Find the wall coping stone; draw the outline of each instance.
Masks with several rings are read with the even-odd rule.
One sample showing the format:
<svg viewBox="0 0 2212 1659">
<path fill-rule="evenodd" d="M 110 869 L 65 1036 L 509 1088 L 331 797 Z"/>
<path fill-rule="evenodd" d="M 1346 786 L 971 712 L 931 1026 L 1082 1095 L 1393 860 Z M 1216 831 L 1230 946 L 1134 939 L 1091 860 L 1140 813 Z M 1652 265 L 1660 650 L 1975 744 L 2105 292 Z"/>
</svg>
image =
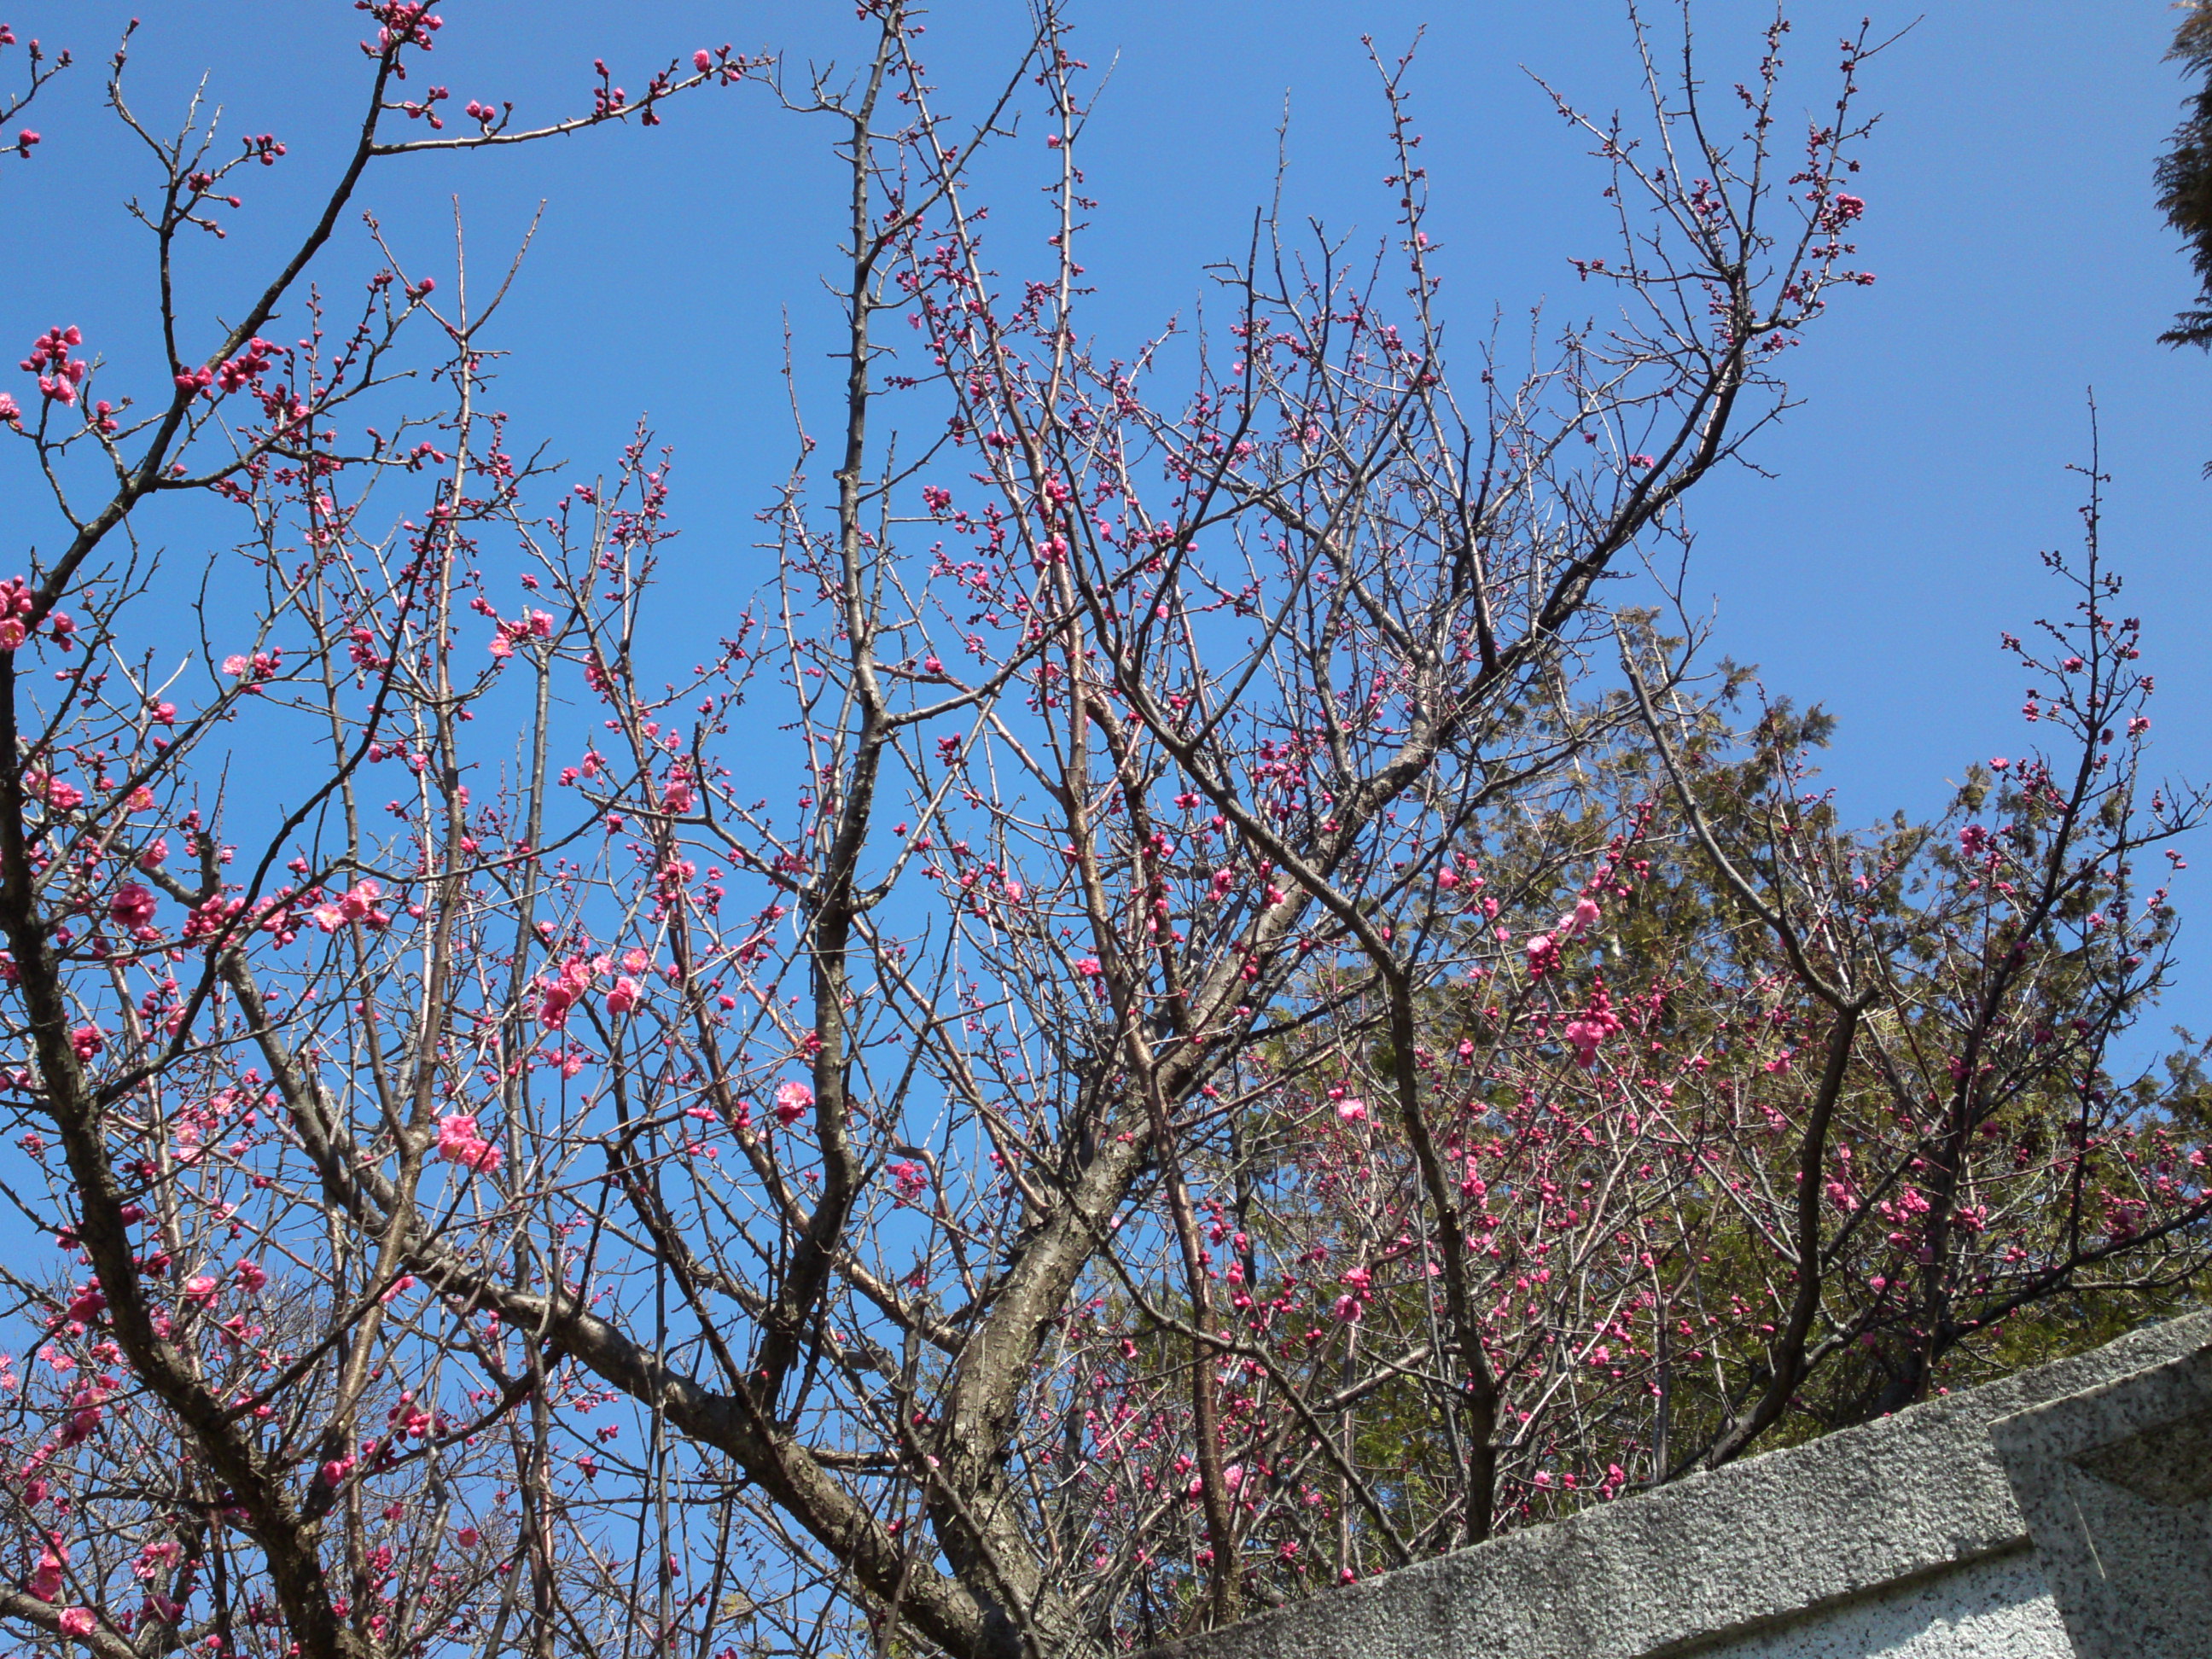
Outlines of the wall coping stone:
<svg viewBox="0 0 2212 1659">
<path fill-rule="evenodd" d="M 2180 1365 L 2167 1390 L 2212 1384 L 2212 1311 L 2148 1326 L 2104 1346 L 1856 1426 L 1393 1571 L 1153 1652 L 1161 1659 L 1665 1659 L 1979 1560 L 2036 1547 L 2053 1524 L 2037 1510 L 2035 1545 L 2021 1504 L 2041 1504 L 2053 1483 L 2047 1465 L 2112 1440 L 2124 1391 L 2081 1405 L 2143 1371 Z M 2080 1652 L 2105 1659 L 2106 1648 L 2083 1646 L 2068 1594 L 2053 1584 Z M 2211 1653 L 2212 1625 L 2197 1624 L 2180 1653 Z M 2110 1654 L 2158 1659 L 2167 1649 L 2113 1648 Z M 1992 1436 L 2003 1419 L 2013 1474 Z"/>
<path fill-rule="evenodd" d="M 2079 1659 L 2201 1659 L 2212 1650 L 2212 1346 L 2002 1419 L 1990 1431 Z"/>
</svg>

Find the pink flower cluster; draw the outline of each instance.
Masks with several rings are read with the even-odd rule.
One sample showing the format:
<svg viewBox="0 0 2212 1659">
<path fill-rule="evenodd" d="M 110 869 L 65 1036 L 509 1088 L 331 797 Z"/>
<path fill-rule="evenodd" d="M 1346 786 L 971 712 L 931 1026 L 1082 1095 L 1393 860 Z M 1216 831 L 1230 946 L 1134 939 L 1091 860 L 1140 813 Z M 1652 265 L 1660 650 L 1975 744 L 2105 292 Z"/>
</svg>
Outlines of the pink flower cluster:
<svg viewBox="0 0 2212 1659">
<path fill-rule="evenodd" d="M 334 902 L 318 906 L 311 912 L 318 927 L 326 933 L 336 932 L 344 923 L 357 923 L 377 932 L 389 926 L 391 916 L 376 907 L 381 894 L 380 884 L 371 878 L 363 878 Z"/>
<path fill-rule="evenodd" d="M 33 1597 L 50 1604 L 57 1601 L 64 1592 L 68 1551 L 65 1545 L 55 1539 L 46 1545 L 26 1588 Z M 58 1617 L 58 1624 L 64 1635 L 82 1638 L 92 1636 L 98 1624 L 91 1609 L 79 1605 L 63 1609 Z"/>
<path fill-rule="evenodd" d="M 929 1175 L 923 1167 L 911 1161 L 902 1160 L 887 1164 L 886 1172 L 893 1177 L 896 1199 L 902 1204 L 909 1204 L 919 1199 L 930 1185 Z"/>
<path fill-rule="evenodd" d="M 565 1026 L 569 1012 L 599 976 L 609 971 L 611 964 L 605 957 L 588 958 L 578 955 L 568 959 L 552 979 L 544 981 L 538 1016 L 541 1024 L 549 1030 L 559 1030 Z"/>
<path fill-rule="evenodd" d="M 221 670 L 225 676 L 256 683 L 273 678 L 281 672 L 283 653 L 282 647 L 263 653 L 234 653 L 224 659 Z"/>
<path fill-rule="evenodd" d="M 1601 918 L 1601 911 L 1595 897 L 1585 892 L 1572 908 L 1557 919 L 1549 933 L 1535 934 L 1528 940 L 1525 949 L 1532 971 L 1540 975 L 1550 971 L 1558 965 L 1559 948 L 1585 932 Z"/>
<path fill-rule="evenodd" d="M 427 0 L 356 0 L 356 9 L 367 12 L 381 25 L 374 45 L 363 41 L 361 47 L 365 55 L 378 57 L 395 54 L 410 45 L 425 51 L 432 49 L 434 32 L 442 27 L 442 18 L 432 14 Z"/>
<path fill-rule="evenodd" d="M 483 1137 L 474 1114 L 453 1114 L 440 1119 L 436 1150 L 441 1158 L 487 1174 L 497 1170 L 502 1159 L 501 1150 Z"/>
<path fill-rule="evenodd" d="M 494 659 L 504 659 L 512 656 L 515 641 L 526 638 L 544 639 L 550 637 L 553 618 L 542 611 L 530 610 L 520 618 L 500 621 L 494 636 L 488 648 Z"/>
<path fill-rule="evenodd" d="M 83 791 L 65 780 L 53 778 L 41 768 L 31 767 L 23 773 L 23 791 L 28 799 L 43 801 L 56 811 L 70 811 L 82 805 L 85 799 Z"/>
<path fill-rule="evenodd" d="M 188 393 L 197 392 L 211 398 L 219 392 L 236 392 L 259 380 L 269 370 L 272 357 L 281 349 L 258 337 L 250 341 L 244 355 L 215 366 L 203 365 L 197 368 L 179 373 L 174 378 L 175 386 Z"/>
<path fill-rule="evenodd" d="M 1563 1033 L 1574 1051 L 1577 1064 L 1585 1070 L 1595 1068 L 1598 1049 L 1606 1038 L 1621 1028 L 1622 1021 L 1614 1011 L 1601 975 L 1595 979 L 1588 1008 L 1580 1017 L 1565 1024 Z"/>
<path fill-rule="evenodd" d="M 76 325 L 53 328 L 34 342 L 29 356 L 19 365 L 25 372 L 37 374 L 40 391 L 48 401 L 72 406 L 77 399 L 77 391 L 88 370 L 85 361 L 70 356 L 70 349 L 82 343 L 82 334 Z"/>
<path fill-rule="evenodd" d="M 12 651 L 19 647 L 27 637 L 36 605 L 35 598 L 25 580 L 21 577 L 12 577 L 0 582 L 0 650 Z"/>
</svg>

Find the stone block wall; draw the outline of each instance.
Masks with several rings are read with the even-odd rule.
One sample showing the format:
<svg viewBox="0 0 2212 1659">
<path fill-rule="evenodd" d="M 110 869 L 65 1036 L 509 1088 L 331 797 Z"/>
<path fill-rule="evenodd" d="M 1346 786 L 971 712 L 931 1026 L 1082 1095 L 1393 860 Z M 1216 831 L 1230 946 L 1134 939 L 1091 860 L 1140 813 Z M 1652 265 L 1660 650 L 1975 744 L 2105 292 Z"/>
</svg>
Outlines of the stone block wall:
<svg viewBox="0 0 2212 1659">
<path fill-rule="evenodd" d="M 1404 1569 L 1157 1652 L 1161 1659 L 2212 1659 L 2212 1312 L 2148 1327 L 2095 1352 L 1914 1407 L 1895 1416 Z"/>
</svg>

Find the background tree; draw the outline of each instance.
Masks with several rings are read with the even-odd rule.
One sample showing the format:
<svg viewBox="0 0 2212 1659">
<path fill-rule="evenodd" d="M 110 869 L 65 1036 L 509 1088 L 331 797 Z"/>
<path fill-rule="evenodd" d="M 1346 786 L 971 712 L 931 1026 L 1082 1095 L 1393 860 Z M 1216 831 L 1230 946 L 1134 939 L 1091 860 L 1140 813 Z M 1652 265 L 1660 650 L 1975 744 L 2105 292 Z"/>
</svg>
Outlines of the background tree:
<svg viewBox="0 0 2212 1659">
<path fill-rule="evenodd" d="M 2186 115 L 2172 138 L 2172 147 L 2158 161 L 2155 175 L 2159 209 L 2191 246 L 2192 264 L 2208 295 L 2212 295 L 2212 9 L 2193 0 L 2184 6 L 2168 58 L 2183 64 L 2185 74 L 2203 79 L 2206 84 L 2185 102 Z M 2160 337 L 2163 343 L 2212 345 L 2212 306 L 2201 304 L 2178 315 L 2173 327 Z"/>
</svg>

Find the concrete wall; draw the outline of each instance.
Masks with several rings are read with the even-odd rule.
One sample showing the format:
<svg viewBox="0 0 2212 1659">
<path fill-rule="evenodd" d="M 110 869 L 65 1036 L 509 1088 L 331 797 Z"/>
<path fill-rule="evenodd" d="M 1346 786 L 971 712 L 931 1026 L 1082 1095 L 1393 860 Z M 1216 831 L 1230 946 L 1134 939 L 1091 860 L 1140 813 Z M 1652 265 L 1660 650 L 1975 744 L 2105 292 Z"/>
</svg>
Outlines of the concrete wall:
<svg viewBox="0 0 2212 1659">
<path fill-rule="evenodd" d="M 1885 1419 L 1410 1567 L 1161 1651 L 1164 1659 L 2212 1659 L 2212 1313 L 2142 1329 L 2100 1350 L 1912 1408 Z"/>
</svg>

